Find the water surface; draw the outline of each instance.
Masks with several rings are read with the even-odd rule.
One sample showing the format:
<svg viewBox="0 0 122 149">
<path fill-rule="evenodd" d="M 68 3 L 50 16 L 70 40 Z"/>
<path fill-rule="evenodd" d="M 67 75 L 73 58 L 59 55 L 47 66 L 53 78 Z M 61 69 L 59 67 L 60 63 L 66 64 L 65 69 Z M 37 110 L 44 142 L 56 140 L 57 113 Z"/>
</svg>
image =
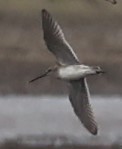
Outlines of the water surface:
<svg viewBox="0 0 122 149">
<path fill-rule="evenodd" d="M 17 96 L 4 96 L 0 98 L 0 141 L 7 139 L 13 139 L 20 138 L 24 141 L 30 140 L 31 144 L 35 140 L 40 143 L 50 143 L 54 142 L 58 144 L 65 142 L 73 143 L 94 144 L 111 144 L 117 142 L 122 143 L 122 102 L 121 97 L 102 97 L 96 96 L 92 97 L 91 103 L 96 117 L 97 123 L 98 121 L 99 132 L 98 136 L 93 136 L 83 127 L 78 119 L 75 115 L 69 101 L 67 96 L 60 97 L 56 96 Z"/>
</svg>

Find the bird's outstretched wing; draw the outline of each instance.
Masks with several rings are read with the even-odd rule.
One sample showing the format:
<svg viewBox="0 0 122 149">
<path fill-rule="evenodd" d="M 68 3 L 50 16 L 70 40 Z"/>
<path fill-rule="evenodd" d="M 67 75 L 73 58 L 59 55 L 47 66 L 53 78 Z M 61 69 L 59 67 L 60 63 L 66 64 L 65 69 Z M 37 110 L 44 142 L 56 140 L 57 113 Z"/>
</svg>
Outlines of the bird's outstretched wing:
<svg viewBox="0 0 122 149">
<path fill-rule="evenodd" d="M 91 106 L 89 102 L 89 93 L 86 80 L 84 79 L 80 79 L 82 80 L 75 81 L 71 81 L 70 84 L 70 93 L 69 98 L 73 107 L 74 111 L 80 120 L 83 124 L 89 131 L 90 132 L 94 135 L 98 134 L 97 133 L 97 126 L 93 113 Z"/>
<path fill-rule="evenodd" d="M 63 65 L 68 65 L 79 64 L 79 61 L 73 50 L 66 40 L 65 39 L 64 35 L 62 31 L 62 30 L 58 24 L 51 16 L 47 10 L 43 9 L 42 12 L 42 26 L 44 34 L 44 39 L 48 48 L 56 57 L 59 63 Z"/>
</svg>

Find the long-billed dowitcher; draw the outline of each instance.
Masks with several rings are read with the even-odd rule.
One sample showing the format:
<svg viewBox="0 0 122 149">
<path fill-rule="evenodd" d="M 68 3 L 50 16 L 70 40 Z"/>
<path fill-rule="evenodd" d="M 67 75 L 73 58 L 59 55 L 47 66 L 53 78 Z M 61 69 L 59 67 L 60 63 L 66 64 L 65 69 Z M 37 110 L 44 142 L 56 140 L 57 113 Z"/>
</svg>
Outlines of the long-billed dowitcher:
<svg viewBox="0 0 122 149">
<path fill-rule="evenodd" d="M 89 102 L 89 92 L 86 80 L 86 77 L 92 75 L 103 73 L 102 69 L 100 67 L 96 66 L 90 66 L 84 65 L 79 62 L 78 58 L 71 47 L 68 43 L 65 38 L 62 30 L 58 23 L 55 21 L 47 10 L 43 9 L 42 12 L 42 26 L 44 34 L 44 39 L 47 46 L 50 51 L 55 55 L 57 59 L 57 63 L 56 66 L 50 68 L 45 71 L 45 73 L 38 77 L 37 77 L 29 82 L 32 82 L 36 80 L 45 76 L 51 75 L 51 74 L 56 76 L 56 77 L 66 81 L 69 82 L 70 89 L 69 98 L 75 113 L 83 124 L 93 135 L 97 135 L 97 126 L 91 106 Z"/>
</svg>

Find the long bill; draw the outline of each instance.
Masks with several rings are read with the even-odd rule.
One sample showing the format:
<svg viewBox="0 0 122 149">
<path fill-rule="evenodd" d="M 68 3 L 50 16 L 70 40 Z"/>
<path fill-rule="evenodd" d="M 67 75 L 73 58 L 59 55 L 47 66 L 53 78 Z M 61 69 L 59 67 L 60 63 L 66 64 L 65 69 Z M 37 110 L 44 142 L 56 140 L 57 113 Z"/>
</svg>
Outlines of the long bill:
<svg viewBox="0 0 122 149">
<path fill-rule="evenodd" d="M 31 83 L 35 81 L 48 75 L 48 72 L 49 74 L 52 70 L 53 69 L 49 68 L 45 71 L 46 72 L 37 77 L 29 81 L 29 83 Z"/>
</svg>

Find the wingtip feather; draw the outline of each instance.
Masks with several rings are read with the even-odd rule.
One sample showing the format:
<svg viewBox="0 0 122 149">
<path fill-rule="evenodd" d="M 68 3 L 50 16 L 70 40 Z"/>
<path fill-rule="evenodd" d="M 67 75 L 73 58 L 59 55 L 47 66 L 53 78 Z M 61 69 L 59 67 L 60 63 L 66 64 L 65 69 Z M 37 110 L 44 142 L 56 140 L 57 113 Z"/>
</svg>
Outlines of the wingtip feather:
<svg viewBox="0 0 122 149">
<path fill-rule="evenodd" d="M 42 9 L 42 13 L 46 13 L 48 11 L 46 9 Z"/>
<path fill-rule="evenodd" d="M 46 9 L 42 9 L 41 13 L 42 11 L 42 16 L 49 16 L 50 14 Z"/>
<path fill-rule="evenodd" d="M 98 129 L 96 127 L 95 130 L 92 132 L 91 132 L 95 137 L 98 133 Z"/>
</svg>

